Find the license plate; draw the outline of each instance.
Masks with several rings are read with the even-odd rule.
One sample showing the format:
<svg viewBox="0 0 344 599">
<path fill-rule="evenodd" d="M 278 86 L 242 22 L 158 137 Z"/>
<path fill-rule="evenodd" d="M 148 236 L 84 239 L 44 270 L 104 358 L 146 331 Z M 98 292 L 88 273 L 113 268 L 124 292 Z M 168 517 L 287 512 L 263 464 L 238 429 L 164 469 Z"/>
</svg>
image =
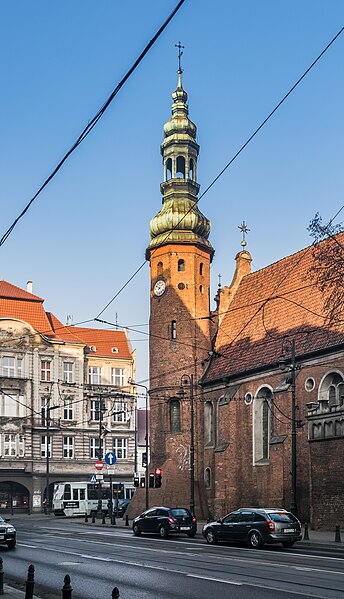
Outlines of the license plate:
<svg viewBox="0 0 344 599">
<path fill-rule="evenodd" d="M 0 535 L 0 540 L 4 540 L 4 535 Z"/>
<path fill-rule="evenodd" d="M 294 533 L 297 531 L 294 529 L 284 529 L 283 532 L 286 533 Z"/>
<path fill-rule="evenodd" d="M 190 530 L 190 527 L 180 527 L 181 532 L 182 531 L 186 531 Z"/>
</svg>

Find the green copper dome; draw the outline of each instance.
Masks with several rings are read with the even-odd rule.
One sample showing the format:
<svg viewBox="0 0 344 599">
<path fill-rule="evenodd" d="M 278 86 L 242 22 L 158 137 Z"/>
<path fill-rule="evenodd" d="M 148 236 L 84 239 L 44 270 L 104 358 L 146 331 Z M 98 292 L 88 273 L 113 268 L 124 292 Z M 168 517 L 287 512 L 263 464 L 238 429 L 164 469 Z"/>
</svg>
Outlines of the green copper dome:
<svg viewBox="0 0 344 599">
<path fill-rule="evenodd" d="M 164 140 L 161 147 L 164 169 L 164 181 L 161 185 L 161 191 L 163 195 L 163 206 L 150 222 L 150 234 L 151 240 L 146 253 L 148 259 L 152 249 L 169 243 L 190 244 L 201 246 L 213 255 L 214 251 L 208 239 L 210 232 L 210 221 L 202 214 L 197 205 L 199 186 L 196 179 L 197 160 L 199 149 L 196 139 L 197 126 L 188 118 L 187 94 L 182 86 L 181 69 L 178 69 L 178 85 L 172 96 L 172 118 L 164 125 Z"/>
</svg>

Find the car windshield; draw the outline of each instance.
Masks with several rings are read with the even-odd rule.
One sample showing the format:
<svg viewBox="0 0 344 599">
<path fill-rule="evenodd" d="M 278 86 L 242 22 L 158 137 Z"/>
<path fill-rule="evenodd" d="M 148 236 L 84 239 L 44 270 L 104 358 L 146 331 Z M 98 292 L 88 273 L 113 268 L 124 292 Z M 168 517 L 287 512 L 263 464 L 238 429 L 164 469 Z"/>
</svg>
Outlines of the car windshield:
<svg viewBox="0 0 344 599">
<path fill-rule="evenodd" d="M 4 518 L 0 516 L 0 522 L 5 522 L 5 519 Z"/>
<path fill-rule="evenodd" d="M 268 514 L 272 521 L 277 522 L 292 523 L 297 522 L 297 520 L 293 514 L 284 512 L 280 512 L 276 513 L 270 513 Z"/>
<path fill-rule="evenodd" d="M 170 514 L 175 517 L 181 516 L 183 517 L 187 517 L 191 515 L 189 511 L 187 509 L 181 508 L 176 508 L 171 510 L 170 509 Z"/>
</svg>

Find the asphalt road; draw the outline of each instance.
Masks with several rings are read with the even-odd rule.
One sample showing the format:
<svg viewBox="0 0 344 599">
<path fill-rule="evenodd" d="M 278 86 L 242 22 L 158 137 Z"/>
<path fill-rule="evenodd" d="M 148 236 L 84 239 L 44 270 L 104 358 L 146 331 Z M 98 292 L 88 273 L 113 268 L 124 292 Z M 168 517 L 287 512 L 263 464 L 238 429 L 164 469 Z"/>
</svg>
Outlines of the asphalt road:
<svg viewBox="0 0 344 599">
<path fill-rule="evenodd" d="M 344 599 L 344 553 L 328 555 L 312 550 L 283 549 L 276 546 L 254 550 L 241 546 L 224 545 L 208 546 L 202 538 L 173 537 L 165 540 L 152 536 L 134 537 L 129 529 L 104 529 L 61 520 L 30 520 L 29 516 L 16 519 L 18 545 L 15 550 L 0 549 L 0 554 L 4 561 L 5 581 L 9 577 L 24 582 L 28 566 L 32 562 L 35 567 L 36 591 L 46 599 L 61 597 L 64 575 L 68 573 L 72 577 L 73 599 L 111 599 L 112 589 L 117 586 L 120 592 L 120 599 L 264 599 L 290 599 L 304 597 L 335 599 Z M 42 587 L 50 592 L 43 594 Z"/>
</svg>

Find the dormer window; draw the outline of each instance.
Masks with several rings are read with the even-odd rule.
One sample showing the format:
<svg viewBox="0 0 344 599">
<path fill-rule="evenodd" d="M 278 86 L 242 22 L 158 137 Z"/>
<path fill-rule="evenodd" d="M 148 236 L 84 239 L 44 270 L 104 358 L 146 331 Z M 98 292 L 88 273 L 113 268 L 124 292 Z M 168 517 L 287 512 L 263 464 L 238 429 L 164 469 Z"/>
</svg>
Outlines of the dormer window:
<svg viewBox="0 0 344 599">
<path fill-rule="evenodd" d="M 90 347 L 89 345 L 89 351 L 92 352 L 96 352 L 97 350 L 96 346 L 95 345 L 91 345 Z"/>
<path fill-rule="evenodd" d="M 119 351 L 120 350 L 116 347 L 112 347 L 111 350 L 112 353 L 118 353 Z"/>
</svg>

